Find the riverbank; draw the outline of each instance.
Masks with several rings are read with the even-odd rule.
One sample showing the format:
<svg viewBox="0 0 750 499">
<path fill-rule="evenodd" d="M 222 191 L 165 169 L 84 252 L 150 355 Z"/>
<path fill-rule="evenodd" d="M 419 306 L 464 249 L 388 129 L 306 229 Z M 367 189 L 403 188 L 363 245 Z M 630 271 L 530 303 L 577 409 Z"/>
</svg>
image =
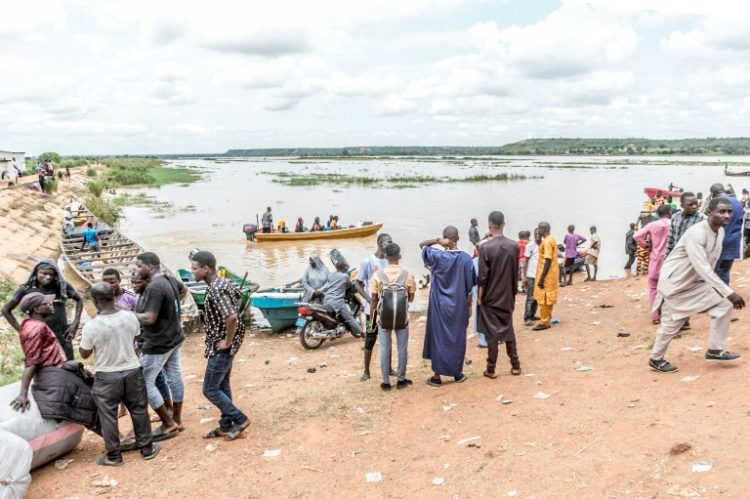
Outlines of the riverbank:
<svg viewBox="0 0 750 499">
<path fill-rule="evenodd" d="M 513 377 L 502 349 L 497 381 L 482 377 L 486 352 L 476 347 L 476 337 L 469 338 L 465 384 L 448 383 L 438 389 L 423 384 L 431 369 L 421 358 L 425 320 L 416 317 L 411 324 L 408 376 L 415 384 L 404 390 L 380 391 L 377 346 L 373 358 L 373 380 L 361 383 L 362 341 L 349 338 L 324 344 L 318 351 L 304 351 L 296 336 L 249 333 L 235 361 L 232 380 L 235 401 L 253 419 L 247 438 L 234 443 L 200 438 L 217 424 L 219 413 L 201 395 L 205 363 L 201 336 L 188 337 L 184 345 L 182 359 L 186 390 L 184 421 L 187 430 L 177 438 L 162 443 L 161 455 L 147 463 L 131 452 L 123 469 L 101 469 L 93 460 L 104 451 L 101 439 L 91 434 L 67 458 L 74 461 L 63 471 L 49 465 L 34 472 L 29 497 L 83 497 L 98 493 L 92 482 L 106 475 L 118 481 L 107 497 L 153 497 L 160 495 L 199 497 L 463 497 L 588 498 L 611 497 L 742 497 L 750 484 L 745 447 L 750 439 L 750 404 L 743 388 L 750 373 L 750 340 L 745 333 L 750 316 L 746 310 L 736 312 L 739 321 L 732 324 L 730 348 L 746 357 L 730 366 L 704 362 L 708 323 L 706 315 L 694 318 L 692 329 L 671 345 L 668 357 L 681 371 L 671 375 L 655 373 L 646 366 L 655 329 L 648 316 L 647 281 L 642 278 L 577 284 L 562 289 L 554 315 L 561 323 L 538 334 L 520 323 L 523 296 L 518 297 L 515 318 L 523 376 Z M 732 285 L 744 295 L 750 282 L 750 264 L 742 261 L 735 266 Z M 709 461 L 710 472 L 693 472 L 694 464 Z M 366 474 L 380 472 L 382 481 L 368 484 Z M 119 422 L 128 429 L 126 417 Z"/>
</svg>

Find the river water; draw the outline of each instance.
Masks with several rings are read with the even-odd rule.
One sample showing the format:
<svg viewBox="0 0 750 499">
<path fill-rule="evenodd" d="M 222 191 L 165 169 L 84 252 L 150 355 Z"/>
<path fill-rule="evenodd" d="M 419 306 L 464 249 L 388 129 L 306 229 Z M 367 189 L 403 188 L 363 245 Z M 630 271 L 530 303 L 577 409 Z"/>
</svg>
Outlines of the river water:
<svg viewBox="0 0 750 499">
<path fill-rule="evenodd" d="M 645 201 L 644 186 L 666 188 L 670 183 L 706 195 L 712 182 L 732 182 L 737 193 L 750 182 L 750 178 L 728 178 L 722 174 L 724 157 L 542 157 L 445 160 L 389 159 L 314 161 L 301 163 L 288 158 L 225 160 L 175 160 L 170 164 L 202 168 L 206 175 L 201 181 L 187 185 L 170 185 L 142 191 L 172 206 L 166 210 L 149 207 L 126 207 L 120 229 L 147 249 L 156 252 L 173 269 L 188 266 L 187 256 L 193 247 L 213 251 L 220 263 L 238 273 L 249 272 L 249 278 L 268 288 L 296 280 L 303 274 L 309 254 L 321 254 L 327 263 L 330 250 L 337 247 L 355 266 L 375 248 L 375 236 L 350 240 L 261 243 L 247 242 L 241 228 L 244 223 L 254 223 L 267 206 L 272 206 L 275 222 L 284 219 L 292 230 L 297 217 L 302 216 L 309 227 L 315 216 L 339 215 L 342 226 L 366 220 L 385 223 L 383 229 L 402 247 L 402 265 L 419 277 L 424 271 L 417 243 L 438 236 L 447 224 L 460 228 L 459 247 L 469 251 L 468 232 L 470 218 L 477 218 L 484 233 L 488 212 L 499 209 L 506 215 L 506 235 L 515 239 L 520 230 L 532 230 L 542 220 L 550 222 L 554 236 L 561 242 L 568 224 L 575 224 L 577 232 L 587 237 L 589 225 L 597 226 L 602 242 L 599 278 L 620 277 L 625 260 L 624 236 Z M 495 175 L 504 172 L 542 178 L 512 181 L 426 183 L 405 188 L 344 185 L 287 186 L 276 182 L 269 172 L 318 173 L 343 173 L 356 176 L 387 177 L 399 175 L 462 178 L 479 174 Z M 750 169 L 750 157 L 725 158 L 735 170 Z M 418 295 L 417 306 L 423 306 L 427 297 L 425 290 Z M 697 164 L 707 162 L 722 162 L 716 166 Z"/>
</svg>

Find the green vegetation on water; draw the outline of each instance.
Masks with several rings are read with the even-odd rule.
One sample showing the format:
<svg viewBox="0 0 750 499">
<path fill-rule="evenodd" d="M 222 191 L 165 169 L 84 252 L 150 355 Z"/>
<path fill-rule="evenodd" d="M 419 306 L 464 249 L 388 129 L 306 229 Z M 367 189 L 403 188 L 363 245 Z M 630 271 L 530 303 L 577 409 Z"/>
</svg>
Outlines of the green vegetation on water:
<svg viewBox="0 0 750 499">
<path fill-rule="evenodd" d="M 750 138 L 714 138 L 659 140 L 640 138 L 613 138 L 601 139 L 579 138 L 550 138 L 548 139 L 529 139 L 505 145 L 495 150 L 493 154 L 504 155 L 746 155 L 750 154 Z"/>
<path fill-rule="evenodd" d="M 351 186 L 351 185 L 381 187 L 408 188 L 430 184 L 449 183 L 490 182 L 497 181 L 506 182 L 533 179 L 542 177 L 503 173 L 493 175 L 481 174 L 465 177 L 406 176 L 396 176 L 383 178 L 363 176 L 355 176 L 339 173 L 309 173 L 273 172 L 263 171 L 258 174 L 273 176 L 273 182 L 289 186 L 312 186 L 324 184 L 328 185 Z"/>
</svg>

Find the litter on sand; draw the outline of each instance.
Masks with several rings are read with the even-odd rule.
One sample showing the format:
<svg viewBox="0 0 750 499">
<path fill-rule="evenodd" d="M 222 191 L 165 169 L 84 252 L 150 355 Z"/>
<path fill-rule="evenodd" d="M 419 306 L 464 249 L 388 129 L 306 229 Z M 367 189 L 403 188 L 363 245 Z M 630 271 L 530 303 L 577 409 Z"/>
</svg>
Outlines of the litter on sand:
<svg viewBox="0 0 750 499">
<path fill-rule="evenodd" d="M 462 439 L 457 442 L 457 445 L 463 445 L 473 441 L 479 440 L 482 437 L 478 436 L 473 436 L 475 437 L 470 437 Z"/>
<path fill-rule="evenodd" d="M 457 406 L 457 404 L 453 403 L 446 405 L 443 406 L 443 410 L 447 412 L 448 411 L 449 411 L 453 408 Z"/>
<path fill-rule="evenodd" d="M 619 332 L 617 335 L 617 337 L 629 337 L 630 335 L 630 333 L 623 332 Z"/>
<path fill-rule="evenodd" d="M 704 349 L 702 348 L 704 347 L 696 346 L 688 346 L 687 349 L 688 351 L 693 352 L 698 352 Z"/>
<path fill-rule="evenodd" d="M 378 472 L 369 472 L 365 474 L 366 480 L 369 483 L 377 483 L 381 482 L 383 477 L 381 472 L 377 471 Z"/>
<path fill-rule="evenodd" d="M 682 378 L 681 377 L 681 381 L 686 382 L 691 382 L 696 380 L 700 378 L 702 376 L 698 375 L 694 375 L 692 376 L 686 376 Z"/>
<path fill-rule="evenodd" d="M 581 365 L 583 366 L 578 367 L 577 370 L 578 371 L 582 372 L 593 371 L 593 367 L 589 366 Z"/>
<path fill-rule="evenodd" d="M 96 487 L 114 487 L 119 483 L 116 479 L 108 477 L 109 476 L 104 476 L 102 479 L 91 482 L 91 486 Z"/>
<path fill-rule="evenodd" d="M 538 391 L 534 396 L 535 399 L 546 399 L 550 397 L 550 395 L 544 392 L 540 391 Z"/>
<path fill-rule="evenodd" d="M 263 457 L 271 458 L 278 457 L 281 455 L 281 449 L 274 449 L 270 450 L 265 450 L 263 454 Z"/>
<path fill-rule="evenodd" d="M 74 461 L 74 459 L 59 459 L 54 462 L 54 464 L 55 468 L 59 470 L 63 470 L 67 468 L 70 463 Z"/>
<path fill-rule="evenodd" d="M 692 471 L 698 473 L 711 471 L 715 462 L 709 460 L 705 460 L 697 462 L 692 465 Z"/>
<path fill-rule="evenodd" d="M 432 485 L 436 485 L 437 486 L 442 485 L 445 481 L 446 480 L 442 477 L 433 477 L 432 481 Z"/>
<path fill-rule="evenodd" d="M 211 422 L 215 420 L 215 417 L 208 417 L 204 418 L 201 418 L 199 422 L 201 424 L 205 424 Z"/>
<path fill-rule="evenodd" d="M 561 351 L 572 351 L 573 349 L 573 347 L 565 347 L 561 348 Z"/>
<path fill-rule="evenodd" d="M 206 451 L 210 452 L 214 452 L 218 449 L 217 448 L 215 445 L 211 444 L 207 444 L 205 448 Z"/>
<path fill-rule="evenodd" d="M 511 490 L 507 492 L 507 496 L 512 497 L 516 496 L 517 495 L 517 491 L 515 490 Z"/>
</svg>

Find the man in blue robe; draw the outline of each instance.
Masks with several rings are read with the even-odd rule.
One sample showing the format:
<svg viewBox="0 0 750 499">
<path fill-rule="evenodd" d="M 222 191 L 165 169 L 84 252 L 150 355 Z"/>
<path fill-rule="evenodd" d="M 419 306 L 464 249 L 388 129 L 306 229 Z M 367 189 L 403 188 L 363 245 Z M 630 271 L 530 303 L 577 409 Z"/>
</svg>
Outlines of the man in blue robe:
<svg viewBox="0 0 750 499">
<path fill-rule="evenodd" d="M 471 313 L 472 289 L 476 282 L 476 276 L 472 260 L 469 254 L 457 249 L 458 229 L 450 225 L 443 230 L 442 238 L 432 239 L 419 243 L 425 267 L 431 271 L 431 285 L 427 319 L 423 358 L 430 359 L 434 375 L 427 380 L 427 385 L 442 386 L 441 375 L 453 376 L 456 382 L 463 382 L 466 378 L 462 371 L 466 352 L 466 333 Z M 438 244 L 445 250 L 439 250 L 431 247 Z"/>
</svg>

